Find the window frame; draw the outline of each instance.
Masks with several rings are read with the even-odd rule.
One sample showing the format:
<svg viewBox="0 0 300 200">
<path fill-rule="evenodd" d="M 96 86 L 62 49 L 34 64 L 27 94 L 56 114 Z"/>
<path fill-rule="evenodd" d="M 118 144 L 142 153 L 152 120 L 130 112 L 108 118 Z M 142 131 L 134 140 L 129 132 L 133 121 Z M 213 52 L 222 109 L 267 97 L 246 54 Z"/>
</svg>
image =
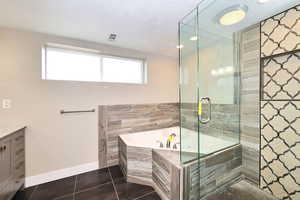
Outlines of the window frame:
<svg viewBox="0 0 300 200">
<path fill-rule="evenodd" d="M 118 55 L 104 54 L 100 53 L 100 51 L 96 50 L 78 47 L 66 45 L 58 44 L 45 44 L 42 48 L 42 80 L 53 81 L 64 81 L 85 82 L 103 83 L 114 84 L 125 84 L 142 85 L 147 84 L 147 65 L 146 60 L 145 58 L 141 58 L 122 56 Z M 50 79 L 47 79 L 47 53 L 48 49 L 57 49 L 58 51 L 74 53 L 74 54 L 85 55 L 83 54 L 99 57 L 100 63 L 99 61 L 99 66 L 100 80 L 96 81 L 92 80 L 90 81 L 76 80 Z M 104 77 L 103 70 L 104 65 L 103 64 L 103 58 L 111 58 L 115 59 L 139 62 L 141 63 L 141 82 L 132 82 L 112 81 L 104 81 L 103 78 Z"/>
</svg>

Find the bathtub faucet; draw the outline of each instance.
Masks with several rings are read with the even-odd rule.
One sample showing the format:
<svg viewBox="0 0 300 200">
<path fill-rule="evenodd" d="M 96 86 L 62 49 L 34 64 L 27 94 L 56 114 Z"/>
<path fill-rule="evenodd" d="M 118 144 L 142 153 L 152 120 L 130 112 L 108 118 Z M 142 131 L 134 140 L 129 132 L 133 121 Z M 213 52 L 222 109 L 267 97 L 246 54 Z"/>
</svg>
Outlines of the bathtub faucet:
<svg viewBox="0 0 300 200">
<path fill-rule="evenodd" d="M 171 144 L 170 146 L 172 140 L 175 140 L 173 139 L 177 136 L 175 135 L 177 134 L 173 133 L 172 134 L 168 136 L 166 146 L 166 148 L 170 148 Z"/>
<path fill-rule="evenodd" d="M 177 145 L 180 145 L 180 142 L 178 142 L 173 145 L 173 149 L 178 149 Z"/>
</svg>

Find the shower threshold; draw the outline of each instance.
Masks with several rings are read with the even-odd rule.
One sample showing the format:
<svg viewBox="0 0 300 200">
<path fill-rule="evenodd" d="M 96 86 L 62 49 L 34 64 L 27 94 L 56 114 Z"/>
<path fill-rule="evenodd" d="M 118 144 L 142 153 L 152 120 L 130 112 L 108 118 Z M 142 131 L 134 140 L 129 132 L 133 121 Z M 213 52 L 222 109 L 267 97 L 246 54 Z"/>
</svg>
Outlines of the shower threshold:
<svg viewBox="0 0 300 200">
<path fill-rule="evenodd" d="M 224 191 L 214 194 L 207 198 L 204 199 L 206 200 L 280 200 L 275 197 L 259 189 L 257 186 L 246 180 L 242 180 L 236 183 L 235 183 L 230 186 Z"/>
</svg>

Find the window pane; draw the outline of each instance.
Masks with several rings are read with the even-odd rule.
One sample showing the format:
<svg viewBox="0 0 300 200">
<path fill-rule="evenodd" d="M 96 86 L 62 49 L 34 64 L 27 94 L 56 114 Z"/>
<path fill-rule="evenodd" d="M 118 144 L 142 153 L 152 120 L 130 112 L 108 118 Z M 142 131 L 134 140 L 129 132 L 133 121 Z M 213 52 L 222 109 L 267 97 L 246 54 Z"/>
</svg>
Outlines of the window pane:
<svg viewBox="0 0 300 200">
<path fill-rule="evenodd" d="M 57 80 L 65 80 L 88 81 L 100 81 L 100 60 L 99 56 L 91 54 L 80 52 L 65 50 L 54 48 L 47 48 L 46 63 L 46 79 Z"/>
<path fill-rule="evenodd" d="M 103 81 L 106 82 L 112 82 L 133 83 L 143 83 L 143 62 L 138 60 L 133 60 L 117 58 L 105 57 L 103 59 Z"/>
</svg>

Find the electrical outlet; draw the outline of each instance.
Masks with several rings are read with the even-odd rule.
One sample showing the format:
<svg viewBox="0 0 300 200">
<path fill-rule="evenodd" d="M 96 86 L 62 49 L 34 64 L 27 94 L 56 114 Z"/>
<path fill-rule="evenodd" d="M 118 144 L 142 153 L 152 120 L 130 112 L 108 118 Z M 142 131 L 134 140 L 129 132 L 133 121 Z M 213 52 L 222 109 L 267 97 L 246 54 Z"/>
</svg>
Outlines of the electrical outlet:
<svg viewBox="0 0 300 200">
<path fill-rule="evenodd" d="M 9 99 L 3 99 L 2 102 L 2 108 L 5 109 L 10 109 L 11 107 L 11 100 Z"/>
</svg>

